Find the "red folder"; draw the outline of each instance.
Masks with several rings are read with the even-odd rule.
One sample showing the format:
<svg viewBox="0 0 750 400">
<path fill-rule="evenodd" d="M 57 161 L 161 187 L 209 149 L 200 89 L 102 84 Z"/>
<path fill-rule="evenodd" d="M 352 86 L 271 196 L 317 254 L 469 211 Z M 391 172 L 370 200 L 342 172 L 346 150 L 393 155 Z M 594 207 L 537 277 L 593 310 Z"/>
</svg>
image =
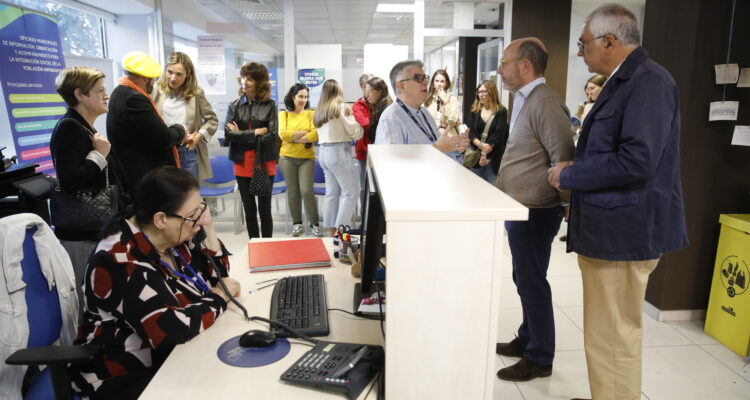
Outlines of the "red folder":
<svg viewBox="0 0 750 400">
<path fill-rule="evenodd" d="M 252 241 L 248 243 L 249 267 L 252 272 L 258 272 L 291 269 L 323 267 L 330 267 L 331 260 L 321 238 L 313 238 L 311 239 L 289 240 L 282 240 L 263 242 Z"/>
</svg>

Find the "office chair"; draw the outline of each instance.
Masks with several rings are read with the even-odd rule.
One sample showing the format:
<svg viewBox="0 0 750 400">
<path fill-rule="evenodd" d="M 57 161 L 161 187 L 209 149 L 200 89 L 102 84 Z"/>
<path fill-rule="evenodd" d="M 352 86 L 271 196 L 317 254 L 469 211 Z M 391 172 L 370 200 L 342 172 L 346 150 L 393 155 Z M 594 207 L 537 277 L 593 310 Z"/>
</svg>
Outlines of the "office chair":
<svg viewBox="0 0 750 400">
<path fill-rule="evenodd" d="M 232 195 L 233 206 L 233 217 L 226 217 L 212 218 L 216 222 L 234 222 L 234 234 L 240 233 L 240 227 L 244 222 L 244 211 L 241 204 L 235 176 L 233 170 L 233 163 L 224 155 L 210 156 L 210 162 L 213 173 L 213 177 L 200 182 L 200 196 L 207 198 L 212 198 L 221 199 L 222 207 L 222 212 L 226 210 L 224 199 L 226 195 Z"/>
<path fill-rule="evenodd" d="M 67 364 L 93 360 L 101 350 L 99 346 L 51 346 L 59 339 L 63 323 L 57 287 L 53 286 L 50 291 L 47 281 L 42 273 L 39 259 L 33 237 L 38 227 L 27 228 L 23 248 L 23 260 L 21 261 L 22 279 L 26 284 L 25 293 L 29 334 L 26 349 L 18 350 L 4 361 L 9 365 L 19 365 L 46 366 L 31 382 L 24 396 L 24 400 L 49 399 L 54 398 L 59 400 L 77 398 L 73 397 Z"/>
<path fill-rule="evenodd" d="M 287 188 L 285 180 L 280 167 L 277 164 L 276 173 L 274 179 L 272 190 L 272 197 L 274 197 L 277 211 L 278 212 L 280 211 L 279 200 L 278 196 L 287 192 Z M 285 213 L 285 232 L 289 233 L 289 228 L 288 228 L 290 217 L 288 201 L 287 201 Z"/>
</svg>

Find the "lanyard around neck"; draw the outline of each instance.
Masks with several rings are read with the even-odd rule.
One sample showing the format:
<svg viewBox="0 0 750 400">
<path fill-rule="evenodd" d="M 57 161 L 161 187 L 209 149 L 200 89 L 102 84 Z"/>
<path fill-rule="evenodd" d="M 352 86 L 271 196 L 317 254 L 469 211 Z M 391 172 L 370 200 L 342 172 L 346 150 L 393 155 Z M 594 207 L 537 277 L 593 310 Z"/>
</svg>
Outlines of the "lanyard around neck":
<svg viewBox="0 0 750 400">
<path fill-rule="evenodd" d="M 209 291 L 208 285 L 205 282 L 196 272 L 178 250 L 176 252 L 180 259 L 193 276 L 193 277 L 188 276 L 178 271 L 167 263 L 160 259 L 159 262 L 162 266 L 166 267 L 172 274 L 192 282 L 197 287 L 204 293 Z M 143 229 L 141 227 L 141 232 L 158 254 L 157 249 L 150 240 L 150 239 Z M 178 265 L 172 254 L 169 255 L 172 257 L 173 264 Z M 170 248 L 168 250 L 176 251 L 172 248 Z"/>
<path fill-rule="evenodd" d="M 427 127 L 427 129 L 424 128 L 422 124 L 418 122 L 416 118 L 407 107 L 401 100 L 402 99 L 397 98 L 397 102 L 424 134 L 434 143 L 438 139 L 432 131 L 429 123 L 423 113 L 418 112 L 422 117 Z"/>
<path fill-rule="evenodd" d="M 190 281 L 196 286 L 204 293 L 209 291 L 208 287 L 204 280 L 202 279 L 185 259 L 179 251 L 175 251 L 182 262 L 190 272 L 193 276 L 191 277 L 180 272 L 173 268 L 167 263 L 160 259 L 160 263 L 173 273 L 175 275 Z M 173 263 L 177 264 L 175 259 L 171 253 Z"/>
</svg>

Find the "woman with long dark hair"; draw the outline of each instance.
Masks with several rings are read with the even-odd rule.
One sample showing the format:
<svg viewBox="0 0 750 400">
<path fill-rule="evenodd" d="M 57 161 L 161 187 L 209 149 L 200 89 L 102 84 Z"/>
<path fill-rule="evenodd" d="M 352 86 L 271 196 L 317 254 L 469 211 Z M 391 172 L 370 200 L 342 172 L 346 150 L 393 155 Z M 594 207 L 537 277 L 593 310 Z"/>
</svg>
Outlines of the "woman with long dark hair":
<svg viewBox="0 0 750 400">
<path fill-rule="evenodd" d="M 270 98 L 270 77 L 265 65 L 253 62 L 244 64 L 240 71 L 240 98 L 230 104 L 225 121 L 225 138 L 229 145 L 229 159 L 234 162 L 234 171 L 243 204 L 249 237 L 271 237 L 273 232 L 273 221 L 271 213 L 271 193 L 253 194 L 250 189 L 251 179 L 269 179 L 273 182 L 279 153 L 278 146 L 278 119 L 276 103 Z M 254 168 L 257 165 L 261 166 L 267 176 L 254 176 Z M 259 228 L 256 214 L 260 216 L 260 230 Z"/>
<path fill-rule="evenodd" d="M 368 139 L 369 143 L 373 143 L 375 139 L 379 119 L 384 109 L 394 102 L 389 95 L 388 87 L 386 83 L 382 78 L 374 77 L 367 81 L 366 88 L 366 95 L 370 108 L 370 127 Z"/>
<path fill-rule="evenodd" d="M 287 186 L 287 203 L 293 221 L 292 236 L 300 236 L 304 232 L 301 209 L 303 203 L 310 222 L 310 229 L 313 236 L 318 237 L 322 236 L 319 226 L 319 218 L 317 204 L 313 188 L 315 169 L 315 154 L 313 145 L 318 139 L 318 134 L 313 119 L 314 112 L 309 109 L 309 90 L 305 84 L 297 83 L 290 88 L 284 99 L 286 110 L 279 113 L 279 130 L 282 143 L 279 162 Z"/>
<path fill-rule="evenodd" d="M 134 193 L 133 203 L 111 221 L 105 228 L 95 254 L 89 259 L 84 281 L 85 306 L 82 323 L 75 344 L 89 344 L 101 346 L 103 351 L 91 362 L 74 364 L 69 368 L 75 391 L 95 399 L 136 399 L 144 389 L 175 346 L 188 341 L 210 327 L 226 309 L 230 298 L 218 284 L 222 279 L 232 297 L 240 296 L 240 284 L 227 276 L 229 267 L 227 251 L 217 237 L 206 204 L 201 201 L 198 182 L 190 173 L 172 166 L 162 166 L 144 175 Z M 219 273 L 210 264 L 215 263 Z"/>
<path fill-rule="evenodd" d="M 430 114 L 436 122 L 439 131 L 441 135 L 454 136 L 458 135 L 457 127 L 460 125 L 461 112 L 457 97 L 453 96 L 450 92 L 452 85 L 448 74 L 445 69 L 438 69 L 433 73 L 428 90 L 428 96 L 424 104 Z M 453 151 L 447 154 L 456 160 L 461 162 L 463 156 L 461 152 Z"/>
</svg>

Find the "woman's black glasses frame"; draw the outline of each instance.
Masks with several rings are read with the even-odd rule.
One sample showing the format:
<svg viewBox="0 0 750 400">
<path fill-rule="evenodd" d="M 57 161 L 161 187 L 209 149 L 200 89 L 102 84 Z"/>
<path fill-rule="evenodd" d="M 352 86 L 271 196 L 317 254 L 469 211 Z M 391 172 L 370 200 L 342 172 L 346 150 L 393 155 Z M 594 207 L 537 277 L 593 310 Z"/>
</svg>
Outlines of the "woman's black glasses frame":
<svg viewBox="0 0 750 400">
<path fill-rule="evenodd" d="M 200 212 L 196 218 L 192 218 L 178 215 L 174 214 L 167 214 L 167 216 L 182 219 L 183 221 L 192 222 L 194 228 L 199 220 L 200 221 L 203 215 L 206 211 L 207 209 L 207 205 L 205 202 L 201 202 L 200 208 Z"/>
</svg>

